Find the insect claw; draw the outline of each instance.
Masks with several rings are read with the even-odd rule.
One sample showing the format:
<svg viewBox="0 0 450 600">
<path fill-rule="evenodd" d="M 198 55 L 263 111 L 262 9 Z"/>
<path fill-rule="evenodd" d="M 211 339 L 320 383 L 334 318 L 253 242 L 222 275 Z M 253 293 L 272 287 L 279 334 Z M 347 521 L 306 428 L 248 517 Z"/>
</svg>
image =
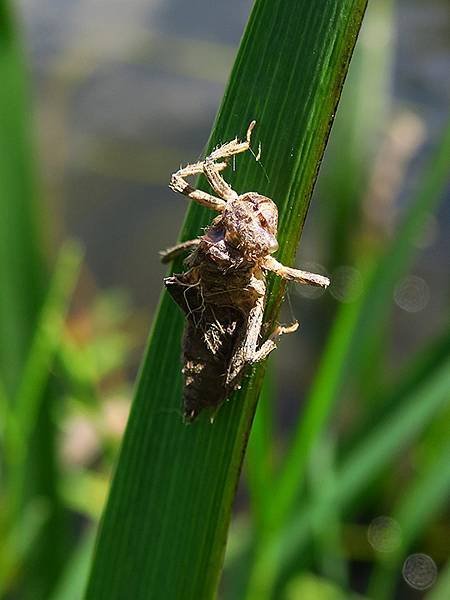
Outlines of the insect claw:
<svg viewBox="0 0 450 600">
<path fill-rule="evenodd" d="M 287 326 L 280 326 L 280 333 L 282 334 L 286 334 L 295 332 L 299 327 L 299 325 L 298 321 L 294 321 L 291 325 Z"/>
<path fill-rule="evenodd" d="M 251 135 L 252 131 L 256 124 L 256 120 L 252 120 L 249 125 L 247 132 L 246 137 L 247 142 L 250 143 Z"/>
<path fill-rule="evenodd" d="M 183 416 L 183 420 L 185 424 L 191 424 L 196 417 L 198 413 L 197 412 L 195 409 L 193 409 L 189 411 L 185 411 Z"/>
</svg>

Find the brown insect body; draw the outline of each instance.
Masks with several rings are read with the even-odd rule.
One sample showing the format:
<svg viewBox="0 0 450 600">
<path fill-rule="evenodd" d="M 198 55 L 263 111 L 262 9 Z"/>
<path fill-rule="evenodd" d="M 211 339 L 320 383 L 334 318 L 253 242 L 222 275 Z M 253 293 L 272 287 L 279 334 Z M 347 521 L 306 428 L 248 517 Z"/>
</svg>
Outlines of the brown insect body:
<svg viewBox="0 0 450 600">
<path fill-rule="evenodd" d="M 184 378 L 183 407 L 185 421 L 192 421 L 205 408 L 217 409 L 239 385 L 247 366 L 264 359 L 276 346 L 275 340 L 282 334 L 294 331 L 297 327 L 296 323 L 286 328 L 279 326 L 264 342 L 260 341 L 266 292 L 266 272 L 271 271 L 284 278 L 304 283 L 326 287 L 329 282 L 327 278 L 284 266 L 269 255 L 278 249 L 277 236 L 278 209 L 272 200 L 255 192 L 248 192 L 239 196 L 225 181 L 220 174 L 227 164 L 226 159 L 249 148 L 253 121 L 247 133 L 247 142 L 232 141 L 220 147 L 203 161 L 186 167 L 173 175 L 171 187 L 198 202 L 220 212 L 203 236 L 168 249 L 163 255 L 163 260 L 167 262 L 182 252 L 195 248 L 185 261 L 188 271 L 165 278 L 166 288 L 185 314 L 187 319 L 183 348 Z M 184 178 L 201 172 L 205 174 L 218 197 L 193 189 Z"/>
<path fill-rule="evenodd" d="M 187 316 L 187 324 L 184 340 L 184 411 L 186 420 L 191 420 L 205 407 L 217 408 L 239 384 L 250 357 L 245 356 L 244 343 L 249 333 L 248 329 L 254 319 L 248 319 L 257 306 L 262 313 L 266 289 L 264 272 L 261 263 L 263 258 L 278 247 L 276 240 L 277 207 L 270 199 L 255 193 L 247 193 L 230 204 L 221 216 L 217 217 L 200 240 L 198 246 L 185 262 L 190 267 L 188 271 L 165 279 L 166 288 Z"/>
</svg>

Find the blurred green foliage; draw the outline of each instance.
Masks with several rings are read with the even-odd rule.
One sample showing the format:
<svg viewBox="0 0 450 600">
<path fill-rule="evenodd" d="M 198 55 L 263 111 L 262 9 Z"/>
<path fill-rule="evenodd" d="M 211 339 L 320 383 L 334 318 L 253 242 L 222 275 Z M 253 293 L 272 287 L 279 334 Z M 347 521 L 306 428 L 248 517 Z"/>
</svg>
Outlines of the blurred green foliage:
<svg viewBox="0 0 450 600">
<path fill-rule="evenodd" d="M 402 575 L 403 562 L 413 552 L 425 552 L 438 566 L 438 579 L 426 596 L 438 600 L 449 594 L 448 509 L 445 504 L 450 490 L 448 427 L 449 422 L 450 332 L 445 321 L 438 335 L 430 335 L 415 353 L 406 352 L 401 367 L 394 351 L 393 302 L 400 284 L 411 271 L 426 222 L 442 200 L 450 151 L 450 125 L 446 126 L 411 185 L 408 166 L 424 143 L 423 125 L 417 116 L 394 107 L 388 80 L 392 73 L 394 17 L 393 2 L 384 0 L 370 6 L 346 84 L 318 186 L 318 228 L 327 267 L 338 276 L 343 265 L 352 267 L 342 287 L 315 301 L 314 315 L 328 315 L 327 336 L 306 395 L 299 383 L 302 407 L 287 433 L 277 426 L 277 372 L 272 364 L 263 388 L 247 452 L 244 482 L 249 501 L 241 501 L 230 531 L 221 598 L 332 599 L 358 597 L 392 600 L 412 593 Z M 135 343 L 131 306 L 121 293 L 98 293 L 92 302 L 81 305 L 74 290 L 80 278 L 82 251 L 74 242 L 64 243 L 56 260 L 48 260 L 39 208 L 40 189 L 32 140 L 28 83 L 19 33 L 8 3 L 0 4 L 0 441 L 1 451 L 0 508 L 0 594 L 6 598 L 73 600 L 82 599 L 92 558 L 94 533 L 103 509 L 131 397 L 129 362 Z M 197 228 L 206 216 L 198 210 L 188 223 Z M 400 218 L 395 213 L 399 196 L 406 193 Z M 304 333 L 313 339 L 323 334 L 323 326 Z M 282 43 L 296 44 L 296 36 L 286 36 Z M 286 251 L 290 260 L 295 252 L 295 242 Z M 225 133 L 235 135 L 235 125 L 231 122 Z M 176 523 L 181 537 L 184 523 Z M 172 394 L 178 403 L 178 388 Z"/>
</svg>

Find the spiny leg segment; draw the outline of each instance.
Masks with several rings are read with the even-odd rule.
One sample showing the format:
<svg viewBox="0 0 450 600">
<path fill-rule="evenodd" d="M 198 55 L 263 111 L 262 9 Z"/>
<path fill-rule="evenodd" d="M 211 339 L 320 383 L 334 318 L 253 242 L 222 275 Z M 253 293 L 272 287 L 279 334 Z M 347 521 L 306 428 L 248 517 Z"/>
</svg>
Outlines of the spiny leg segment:
<svg viewBox="0 0 450 600">
<path fill-rule="evenodd" d="M 236 138 L 216 149 L 202 161 L 180 168 L 177 172 L 172 175 L 171 182 L 169 187 L 175 191 L 183 194 L 202 205 L 219 212 L 223 211 L 228 200 L 236 199 L 238 195 L 221 176 L 220 172 L 226 168 L 227 164 L 227 159 L 237 154 L 244 152 L 250 148 L 251 133 L 256 123 L 252 121 L 247 129 L 246 141 L 240 141 Z M 213 195 L 194 188 L 186 181 L 186 177 L 197 175 L 202 173 L 206 176 L 211 187 L 219 197 Z"/>
<path fill-rule="evenodd" d="M 257 300 L 248 317 L 246 329 L 246 335 L 242 339 L 232 358 L 227 376 L 227 385 L 233 387 L 235 381 L 239 381 L 241 373 L 249 364 L 255 364 L 265 359 L 277 346 L 277 341 L 281 335 L 295 332 L 298 328 L 298 323 L 295 322 L 288 326 L 277 325 L 271 335 L 258 347 L 260 333 L 262 328 L 264 312 L 264 296 L 260 296 Z"/>
<path fill-rule="evenodd" d="M 287 280 L 299 283 L 313 286 L 326 288 L 329 286 L 330 282 L 329 278 L 321 275 L 312 273 L 305 271 L 288 267 L 279 262 L 272 256 L 268 256 L 264 258 L 263 266 L 264 268 Z"/>
<path fill-rule="evenodd" d="M 195 249 L 201 241 L 199 238 L 188 240 L 189 241 L 182 242 L 159 252 L 161 259 L 161 263 L 168 263 L 170 262 L 182 254 L 188 251 Z"/>
</svg>

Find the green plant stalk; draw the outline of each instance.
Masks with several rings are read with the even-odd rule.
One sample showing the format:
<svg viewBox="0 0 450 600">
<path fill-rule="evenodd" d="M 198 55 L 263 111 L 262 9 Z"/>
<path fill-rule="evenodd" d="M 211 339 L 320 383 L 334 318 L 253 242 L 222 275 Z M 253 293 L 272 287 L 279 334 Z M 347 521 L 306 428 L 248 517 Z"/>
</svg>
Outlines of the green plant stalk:
<svg viewBox="0 0 450 600">
<path fill-rule="evenodd" d="M 232 504 L 247 440 L 263 376 L 263 367 L 256 368 L 254 374 L 220 411 L 213 426 L 203 417 L 190 427 L 183 425 L 180 418 L 181 381 L 179 359 L 179 347 L 183 321 L 177 306 L 164 294 L 141 370 L 119 461 L 102 522 L 86 596 L 90 599 L 132 597 L 138 600 L 153 597 L 194 599 L 214 597 L 219 580 Z M 279 207 L 279 259 L 288 264 L 292 263 L 331 123 L 366 4 L 366 0 L 299 0 L 274 3 L 269 0 L 257 0 L 244 36 L 208 148 L 237 135 L 243 136 L 249 122 L 254 118 L 258 123 L 253 140 L 254 148 L 261 141 L 267 179 L 263 180 L 261 166 L 247 157 L 239 157 L 236 173 L 226 174 L 235 189 L 242 191 L 254 189 L 274 199 Z M 191 205 L 181 239 L 194 238 L 211 217 L 204 209 Z M 269 323 L 274 323 L 282 298 L 283 286 L 272 279 L 269 291 L 266 318 Z"/>
</svg>

